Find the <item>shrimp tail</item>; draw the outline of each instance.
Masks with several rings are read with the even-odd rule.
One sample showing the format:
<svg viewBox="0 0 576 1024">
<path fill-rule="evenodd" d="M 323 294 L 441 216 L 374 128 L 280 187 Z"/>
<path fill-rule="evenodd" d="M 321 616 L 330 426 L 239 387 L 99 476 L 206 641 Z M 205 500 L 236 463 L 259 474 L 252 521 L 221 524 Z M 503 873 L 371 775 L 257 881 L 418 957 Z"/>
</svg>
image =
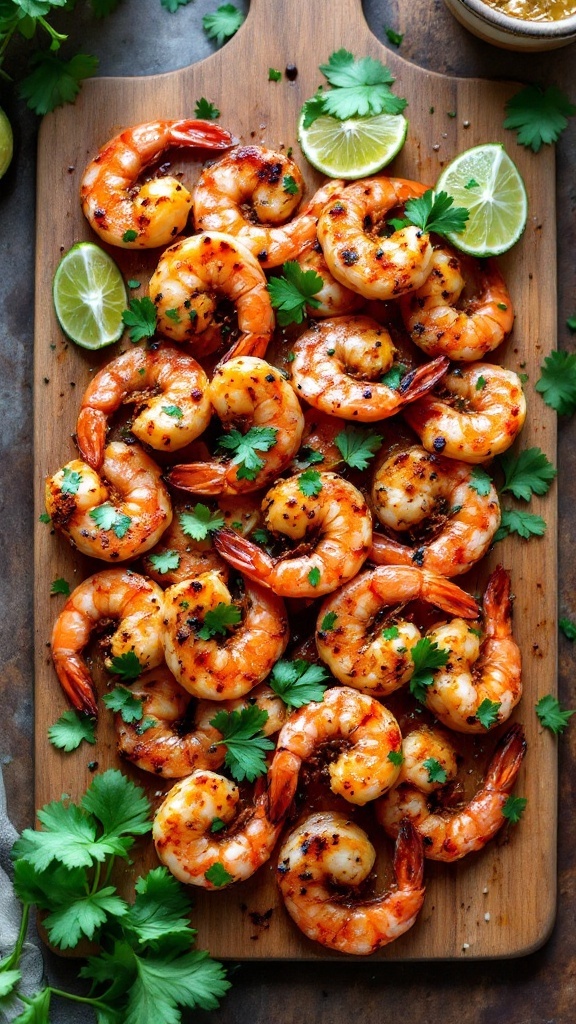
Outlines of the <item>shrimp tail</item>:
<svg viewBox="0 0 576 1024">
<path fill-rule="evenodd" d="M 374 531 L 371 545 L 368 556 L 368 560 L 378 565 L 400 565 L 409 566 L 414 564 L 414 556 L 416 552 L 383 534 Z"/>
<path fill-rule="evenodd" d="M 441 356 L 416 368 L 405 376 L 400 383 L 397 391 L 402 406 L 411 403 L 425 396 L 444 377 L 448 370 L 450 362 L 447 356 Z"/>
<path fill-rule="evenodd" d="M 237 342 L 231 347 L 219 361 L 215 369 L 219 369 L 222 365 L 231 359 L 242 356 L 251 356 L 260 358 L 264 358 L 268 345 L 270 339 L 270 335 L 260 335 L 248 333 L 239 338 Z"/>
<path fill-rule="evenodd" d="M 81 408 L 77 421 L 76 438 L 80 455 L 91 468 L 98 471 L 103 463 L 106 439 L 107 425 L 106 413 L 101 410 L 89 407 Z"/>
<path fill-rule="evenodd" d="M 229 148 L 236 143 L 230 132 L 211 122 L 202 120 L 190 119 L 183 119 L 174 122 L 170 128 L 170 138 L 174 145 L 181 146 L 204 148 L 220 150 Z"/>
<path fill-rule="evenodd" d="M 421 890 L 422 899 L 424 895 L 423 879 L 424 873 L 424 853 L 422 836 L 410 819 L 406 817 L 401 820 L 396 841 L 394 856 L 394 871 L 398 886 L 400 890 Z"/>
<path fill-rule="evenodd" d="M 229 528 L 223 528 L 214 535 L 214 545 L 219 554 L 235 568 L 262 585 L 267 586 L 266 580 L 274 568 L 274 560 L 257 545 Z"/>
<path fill-rule="evenodd" d="M 98 713 L 97 702 L 90 674 L 84 662 L 78 655 L 68 651 L 53 651 L 52 655 L 55 668 L 61 684 L 70 701 L 77 710 L 91 716 L 96 716 Z"/>
<path fill-rule="evenodd" d="M 226 469 L 224 465 L 214 462 L 199 462 L 187 464 L 181 464 L 174 466 L 167 476 L 168 483 L 172 486 L 194 493 L 217 496 L 223 493 Z"/>
<path fill-rule="evenodd" d="M 268 791 L 269 819 L 274 824 L 279 823 L 285 816 L 289 810 L 296 792 L 301 761 L 300 757 L 288 750 L 280 750 L 275 754 L 274 763 L 274 771 L 270 776 L 270 783 Z"/>
<path fill-rule="evenodd" d="M 512 618 L 511 579 L 509 571 L 498 565 L 488 580 L 483 599 L 483 605 L 485 616 L 485 632 L 487 637 L 505 638 L 511 636 L 512 630 L 511 622 Z"/>
<path fill-rule="evenodd" d="M 444 577 L 429 570 L 423 570 L 422 598 L 452 615 L 467 619 L 474 619 L 478 617 L 479 611 L 476 600 L 455 584 Z"/>
<path fill-rule="evenodd" d="M 495 790 L 502 794 L 508 794 L 512 790 L 527 749 L 527 745 L 523 728 L 520 723 L 514 723 L 501 737 L 495 749 L 486 774 L 485 788 Z"/>
</svg>

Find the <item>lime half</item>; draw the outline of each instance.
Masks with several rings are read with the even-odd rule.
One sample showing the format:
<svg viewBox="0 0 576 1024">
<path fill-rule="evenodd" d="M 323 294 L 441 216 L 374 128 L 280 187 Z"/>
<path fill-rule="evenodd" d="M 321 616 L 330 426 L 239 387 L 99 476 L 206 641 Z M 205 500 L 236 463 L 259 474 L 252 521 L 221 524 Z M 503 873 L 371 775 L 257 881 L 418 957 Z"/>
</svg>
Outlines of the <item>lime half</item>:
<svg viewBox="0 0 576 1024">
<path fill-rule="evenodd" d="M 484 257 L 502 254 L 516 243 L 524 231 L 527 220 L 528 202 L 525 186 L 518 169 L 501 144 L 494 143 L 477 146 L 462 153 L 443 170 L 436 184 L 436 191 L 444 191 L 453 197 L 455 206 L 465 206 L 469 211 L 470 216 L 462 233 L 448 233 L 446 237 L 458 249 L 475 256 Z"/>
<path fill-rule="evenodd" d="M 56 315 L 65 334 L 79 346 L 94 350 L 107 346 L 119 340 L 125 328 L 121 314 L 127 307 L 126 287 L 120 270 L 112 258 L 95 243 L 83 242 L 75 245 L 64 255 L 57 268 L 53 282 L 53 298 Z"/>
<path fill-rule="evenodd" d="M 348 179 L 357 179 L 376 173 L 393 159 L 403 146 L 407 132 L 408 122 L 404 116 L 382 114 L 370 117 L 363 117 L 340 120 L 330 116 L 320 116 L 307 128 L 303 127 L 304 115 L 302 113 L 298 127 L 298 139 L 306 159 L 318 170 L 330 177 Z"/>
<path fill-rule="evenodd" d="M 13 137 L 12 128 L 9 119 L 1 107 L 0 109 L 0 178 L 4 175 L 8 168 L 12 159 L 13 151 Z"/>
</svg>

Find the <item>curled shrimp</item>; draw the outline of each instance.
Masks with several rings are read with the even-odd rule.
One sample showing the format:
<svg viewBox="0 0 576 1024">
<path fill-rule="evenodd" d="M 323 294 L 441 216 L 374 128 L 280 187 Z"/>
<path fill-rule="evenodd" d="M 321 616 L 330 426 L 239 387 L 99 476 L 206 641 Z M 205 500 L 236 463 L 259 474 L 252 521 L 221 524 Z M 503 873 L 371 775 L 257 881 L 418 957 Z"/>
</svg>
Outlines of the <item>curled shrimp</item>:
<svg viewBox="0 0 576 1024">
<path fill-rule="evenodd" d="M 523 426 L 526 414 L 526 403 L 520 379 L 515 372 L 490 363 L 478 362 L 454 369 L 443 378 L 441 394 L 429 394 L 403 410 L 404 417 L 419 437 L 426 450 L 474 464 L 483 462 L 507 450 Z"/>
<path fill-rule="evenodd" d="M 370 559 L 378 564 L 418 565 L 449 577 L 464 573 L 483 557 L 489 549 L 501 519 L 500 505 L 496 489 L 488 478 L 480 484 L 476 479 L 474 470 L 469 464 L 428 452 L 418 445 L 389 456 L 374 473 L 372 485 L 372 509 L 384 527 L 395 532 L 395 537 L 374 532 Z"/>
<path fill-rule="evenodd" d="M 289 637 L 287 617 L 283 602 L 274 594 L 249 580 L 245 580 L 240 601 L 234 601 L 219 572 L 210 570 L 190 580 L 172 586 L 164 592 L 164 619 L 161 633 L 167 664 L 179 683 L 195 696 L 220 701 L 243 696 L 266 677 L 285 650 Z"/>
<path fill-rule="evenodd" d="M 274 557 L 254 543 L 230 530 L 222 530 L 215 536 L 215 545 L 220 554 L 237 569 L 282 596 L 314 598 L 330 592 L 355 575 L 367 557 L 372 535 L 372 522 L 368 507 L 360 491 L 335 473 L 319 473 L 315 494 L 306 493 L 301 474 L 278 481 L 263 498 L 264 526 L 276 537 L 282 537 L 296 543 L 296 550 L 279 557 Z"/>
<path fill-rule="evenodd" d="M 342 316 L 353 313 L 364 303 L 362 296 L 348 288 L 335 279 L 331 273 L 321 248 L 317 240 L 302 251 L 296 260 L 303 272 L 312 271 L 322 279 L 322 286 L 313 296 L 314 303 L 307 305 L 307 312 L 310 317 L 317 318 Z"/>
<path fill-rule="evenodd" d="M 319 812 L 309 816 L 296 827 L 283 843 L 279 853 L 278 884 L 288 912 L 296 924 L 307 937 L 329 948 L 352 955 L 368 955 L 403 935 L 415 922 L 424 900 L 422 841 L 410 821 L 404 822 L 399 830 L 393 861 L 395 884 L 389 891 L 377 896 L 359 896 L 359 886 L 370 876 L 376 857 L 376 852 L 366 833 L 342 814 L 331 812 Z"/>
<path fill-rule="evenodd" d="M 77 422 L 76 435 L 81 457 L 96 471 L 102 463 L 109 417 L 125 402 L 137 402 L 138 412 L 131 425 L 131 431 L 139 440 L 157 450 L 170 452 L 183 447 L 198 437 L 209 424 L 212 410 L 207 392 L 208 379 L 202 367 L 189 355 L 169 345 L 153 350 L 133 347 L 108 363 L 94 376 L 83 396 Z"/>
<path fill-rule="evenodd" d="M 221 231 L 236 237 L 247 247 L 263 268 L 273 268 L 296 258 L 305 245 L 314 241 L 319 213 L 329 198 L 343 183 L 336 181 L 327 182 L 311 199 L 300 212 L 288 220 L 300 203 L 304 189 L 302 176 L 298 167 L 286 154 L 255 146 L 237 148 L 203 171 L 194 191 L 194 220 L 197 231 Z"/>
<path fill-rule="evenodd" d="M 158 332 L 173 341 L 192 343 L 194 354 L 201 357 L 215 350 L 229 335 L 230 326 L 218 307 L 221 300 L 227 300 L 236 307 L 237 325 L 240 335 L 229 354 L 263 356 L 274 327 L 274 316 L 264 274 L 257 260 L 242 243 L 230 235 L 211 232 L 192 236 L 177 242 L 165 250 L 149 282 L 149 294 L 156 307 Z"/>
<path fill-rule="evenodd" d="M 142 669 L 157 667 L 163 660 L 163 651 L 160 639 L 163 593 L 156 584 L 129 569 L 107 569 L 84 580 L 70 595 L 54 625 L 51 640 L 51 652 L 56 671 L 63 688 L 75 708 L 91 715 L 97 715 L 97 705 L 91 673 L 82 655 L 95 628 L 108 620 L 118 622 L 118 627 L 109 641 L 110 655 L 105 664 L 110 668 L 114 659 L 130 653 L 136 657 Z"/>
<path fill-rule="evenodd" d="M 396 350 L 389 331 L 367 316 L 346 316 L 326 320 L 314 325 L 299 338 L 293 349 L 295 357 L 291 366 L 293 382 L 299 396 L 317 409 L 341 418 L 361 422 L 373 422 L 393 416 L 408 403 L 422 397 L 445 375 L 449 364 L 446 358 L 441 358 L 410 371 L 394 387 L 382 382 L 382 377 L 393 367 Z"/>
<path fill-rule="evenodd" d="M 405 783 L 385 795 L 376 805 L 377 818 L 389 835 L 396 836 L 402 821 L 410 819 L 422 838 L 425 857 L 437 861 L 452 862 L 483 848 L 504 824 L 506 820 L 503 809 L 514 785 L 526 751 L 526 744 L 522 726 L 516 723 L 500 738 L 490 762 L 482 785 L 470 801 L 457 809 L 446 809 L 418 786 Z"/>
<path fill-rule="evenodd" d="M 396 790 L 405 784 L 417 787 L 422 793 L 430 794 L 456 777 L 458 770 L 458 755 L 451 741 L 446 733 L 437 727 L 420 725 L 402 738 L 402 764 L 394 788 Z M 442 782 L 437 779 L 439 773 L 445 777 Z M 376 806 L 384 807 L 384 798 Z"/>
<path fill-rule="evenodd" d="M 454 584 L 438 574 L 413 566 L 382 566 L 361 573 L 323 601 L 317 620 L 316 644 L 319 655 L 340 682 L 374 696 L 386 696 L 410 680 L 416 668 L 410 652 L 421 638 L 421 632 L 413 622 L 403 619 L 393 606 L 416 600 L 424 601 L 451 614 L 475 619 L 479 613 L 475 600 Z"/>
<path fill-rule="evenodd" d="M 326 690 L 322 701 L 309 703 L 291 714 L 279 733 L 276 750 L 268 773 L 271 821 L 278 821 L 286 815 L 297 791 L 300 770 L 303 763 L 310 760 L 322 746 L 337 740 L 342 741 L 344 748 L 328 767 L 331 790 L 351 803 L 362 806 L 380 796 L 394 784 L 399 772 L 399 765 L 387 756 L 391 753 L 399 755 L 402 739 L 398 724 L 392 713 L 377 700 L 352 688 L 338 686 Z"/>
<path fill-rule="evenodd" d="M 519 648 L 512 635 L 512 603 L 510 593 L 510 574 L 499 566 L 489 578 L 483 600 L 484 635 L 458 618 L 427 632 L 427 636 L 442 649 L 450 652 L 446 666 L 435 670 L 432 684 L 426 687 L 426 705 L 443 724 L 457 732 L 482 733 L 506 721 L 519 701 L 522 693 L 521 656 Z M 483 704 L 488 711 L 489 724 L 479 711 Z"/>
<path fill-rule="evenodd" d="M 106 561 L 123 561 L 135 558 L 155 545 L 172 520 L 172 509 L 169 494 L 161 478 L 161 470 L 140 448 L 119 442 L 111 442 L 106 446 L 101 467 L 98 473 L 82 460 L 73 460 L 46 481 L 46 508 L 54 526 L 82 553 Z"/>
<path fill-rule="evenodd" d="M 240 791 L 234 782 L 211 771 L 197 770 L 177 783 L 169 792 L 155 815 L 152 832 L 158 856 L 175 877 L 183 882 L 213 890 L 249 878 L 269 859 L 282 826 L 272 824 L 268 815 L 268 801 L 266 792 L 258 785 L 252 804 L 239 813 Z M 215 822 L 224 823 L 226 827 L 212 833 L 211 827 Z M 217 866 L 221 869 L 211 881 L 210 872 Z"/>
<path fill-rule="evenodd" d="M 238 446 L 231 443 L 241 441 L 239 430 L 245 435 L 254 429 L 254 451 L 250 467 L 245 459 L 235 455 L 227 461 L 212 461 L 178 465 L 173 468 L 168 477 L 172 485 L 191 492 L 208 495 L 233 495 L 256 490 L 268 484 L 285 469 L 299 448 L 304 426 L 304 417 L 294 391 L 278 369 L 262 359 L 244 356 L 230 359 L 217 368 L 209 387 L 209 397 L 215 412 L 229 431 L 218 440 L 224 451 Z"/>
<path fill-rule="evenodd" d="M 131 249 L 156 247 L 167 244 L 185 228 L 191 206 L 191 194 L 175 176 L 156 177 L 140 186 L 138 180 L 143 171 L 170 147 L 187 147 L 225 150 L 234 142 L 229 132 L 208 121 L 186 120 L 158 120 L 126 129 L 106 143 L 86 168 L 81 182 L 80 197 L 83 211 L 93 229 L 106 243 Z"/>
<path fill-rule="evenodd" d="M 261 731 L 267 736 L 279 730 L 287 717 L 287 705 L 266 685 L 257 686 L 249 697 L 230 702 L 194 701 L 188 692 L 181 687 L 165 665 L 143 675 L 130 688 L 130 694 L 142 704 L 142 718 L 138 721 L 126 722 L 119 712 L 114 716 L 119 755 L 143 770 L 164 778 L 184 777 L 197 769 L 215 770 L 223 764 L 226 752 L 221 733 L 210 723 L 219 710 L 234 711 L 254 704 L 269 715 Z"/>
<path fill-rule="evenodd" d="M 354 182 L 344 188 L 326 204 L 318 220 L 317 234 L 329 269 L 337 280 L 366 298 L 388 300 L 420 287 L 426 279 L 431 268 L 433 249 L 428 235 L 412 225 L 396 230 L 387 238 L 379 234 L 381 225 L 391 210 L 405 201 L 411 193 L 408 184 L 384 177 L 373 177 Z M 424 189 L 416 186 L 420 192 Z"/>
<path fill-rule="evenodd" d="M 453 360 L 472 361 L 480 359 L 500 345 L 513 328 L 514 313 L 510 295 L 496 262 L 490 259 L 481 262 L 443 248 L 434 249 L 430 274 L 419 288 L 401 298 L 400 307 L 404 322 L 413 342 L 430 356 L 446 355 Z M 463 272 L 472 283 L 473 294 L 469 297 L 461 298 L 467 283 Z"/>
</svg>

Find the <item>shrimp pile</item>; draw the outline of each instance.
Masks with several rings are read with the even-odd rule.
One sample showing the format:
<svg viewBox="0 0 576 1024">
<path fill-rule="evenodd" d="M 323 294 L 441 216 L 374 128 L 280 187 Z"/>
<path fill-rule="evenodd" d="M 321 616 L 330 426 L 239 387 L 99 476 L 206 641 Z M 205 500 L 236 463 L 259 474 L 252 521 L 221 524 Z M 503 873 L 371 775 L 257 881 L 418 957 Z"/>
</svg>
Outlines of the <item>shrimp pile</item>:
<svg viewBox="0 0 576 1024">
<path fill-rule="evenodd" d="M 75 437 L 79 453 L 46 480 L 46 508 L 56 533 L 90 560 L 91 574 L 67 597 L 54 626 L 50 650 L 62 689 L 78 712 L 97 716 L 102 686 L 96 658 L 128 693 L 132 715 L 115 711 L 117 754 L 162 787 L 152 833 L 158 857 L 180 881 L 211 890 L 242 883 L 275 855 L 278 887 L 288 914 L 308 939 L 349 955 L 369 955 L 414 927 L 424 900 L 424 858 L 448 862 L 478 853 L 506 822 L 506 803 L 521 771 L 526 745 L 520 724 L 509 723 L 504 737 L 484 739 L 490 760 L 476 794 L 465 793 L 460 780 L 463 743 L 473 744 L 512 717 L 522 693 L 521 655 L 512 631 L 512 575 L 501 565 L 489 575 L 482 602 L 451 579 L 478 565 L 493 544 L 501 517 L 497 490 L 481 467 L 506 450 L 522 428 L 527 408 L 518 375 L 486 359 L 513 331 L 514 305 L 496 261 L 463 258 L 436 237 L 399 219 L 405 203 L 427 191 L 423 184 L 382 175 L 349 184 L 328 180 L 309 198 L 300 168 L 288 154 L 254 145 L 234 146 L 231 134 L 207 121 L 158 121 L 124 130 L 102 148 L 81 179 L 81 203 L 91 228 L 111 246 L 159 249 L 147 292 L 157 318 L 155 338 L 120 350 L 94 374 L 80 402 Z M 289 328 L 274 312 L 282 263 L 319 284 Z M 229 150 L 189 181 L 193 169 L 175 176 L 151 170 L 172 146 Z M 395 881 L 389 890 L 375 877 L 387 855 Z M 241 755 L 254 739 L 259 747 L 246 770 Z M 418 437 L 405 443 L 407 424 Z"/>
</svg>

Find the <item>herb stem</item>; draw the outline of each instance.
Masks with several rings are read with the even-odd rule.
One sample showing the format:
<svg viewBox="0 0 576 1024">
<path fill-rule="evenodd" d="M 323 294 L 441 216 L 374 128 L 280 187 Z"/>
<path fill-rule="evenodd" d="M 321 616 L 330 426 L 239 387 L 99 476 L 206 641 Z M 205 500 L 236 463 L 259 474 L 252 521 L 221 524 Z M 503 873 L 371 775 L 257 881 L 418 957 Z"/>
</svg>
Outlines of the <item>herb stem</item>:
<svg viewBox="0 0 576 1024">
<path fill-rule="evenodd" d="M 30 910 L 31 905 L 24 902 L 19 932 L 14 948 L 8 958 L 4 961 L 0 967 L 0 971 L 8 970 L 12 968 L 14 964 L 17 964 L 20 958 L 28 926 Z"/>
<path fill-rule="evenodd" d="M 49 986 L 49 991 L 54 995 L 67 999 L 86 1004 L 110 1014 L 110 1007 L 109 1005 L 91 997 L 84 997 Z"/>
<path fill-rule="evenodd" d="M 68 38 L 67 34 L 58 33 L 42 16 L 39 16 L 37 21 L 57 45 L 55 46 L 51 46 L 51 49 L 55 49 L 59 48 L 60 42 L 64 41 Z"/>
</svg>

